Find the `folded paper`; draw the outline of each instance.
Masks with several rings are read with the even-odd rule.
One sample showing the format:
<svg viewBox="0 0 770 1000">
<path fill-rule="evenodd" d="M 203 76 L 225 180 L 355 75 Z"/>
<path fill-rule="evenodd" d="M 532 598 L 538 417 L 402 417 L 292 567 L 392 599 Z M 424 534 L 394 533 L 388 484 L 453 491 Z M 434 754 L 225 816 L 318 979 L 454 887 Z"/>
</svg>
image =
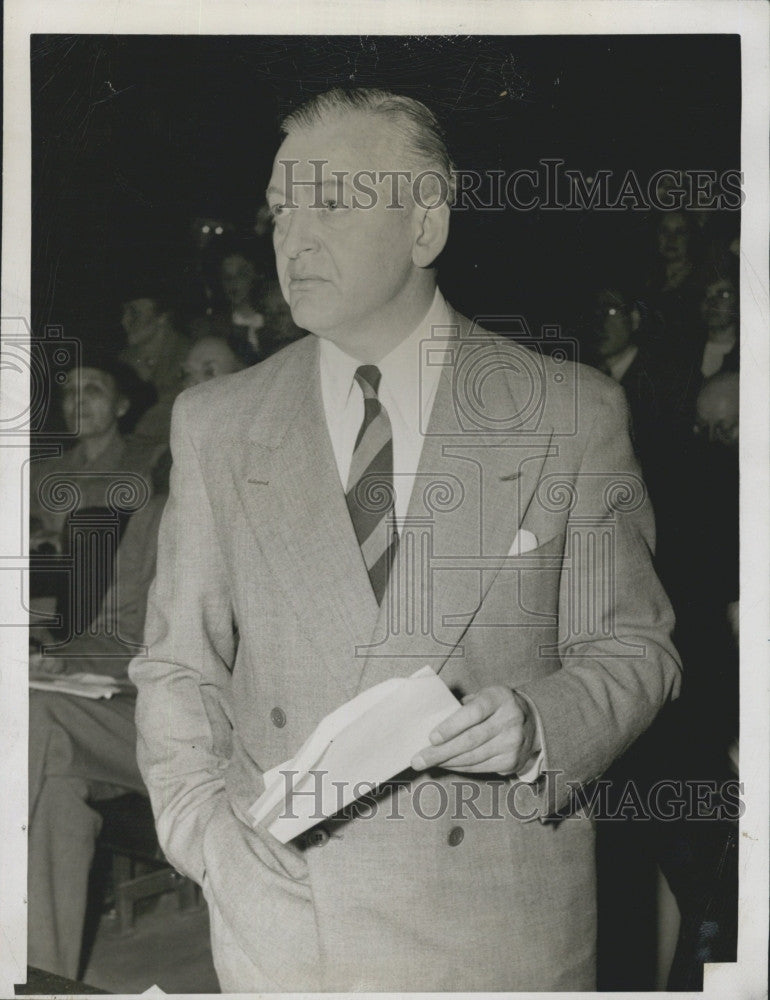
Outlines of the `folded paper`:
<svg viewBox="0 0 770 1000">
<path fill-rule="evenodd" d="M 114 695 L 133 690 L 133 685 L 108 676 L 85 673 L 78 673 L 69 675 L 47 675 L 41 674 L 29 677 L 29 689 L 46 691 L 94 699 L 110 698 Z"/>
<path fill-rule="evenodd" d="M 407 678 L 391 678 L 363 692 L 324 718 L 293 759 L 277 766 L 264 774 L 265 790 L 249 811 L 254 826 L 263 825 L 280 843 L 286 843 L 323 819 L 333 815 L 409 767 L 413 756 L 430 744 L 429 736 L 435 727 L 461 707 L 459 702 L 431 667 L 427 666 Z"/>
</svg>

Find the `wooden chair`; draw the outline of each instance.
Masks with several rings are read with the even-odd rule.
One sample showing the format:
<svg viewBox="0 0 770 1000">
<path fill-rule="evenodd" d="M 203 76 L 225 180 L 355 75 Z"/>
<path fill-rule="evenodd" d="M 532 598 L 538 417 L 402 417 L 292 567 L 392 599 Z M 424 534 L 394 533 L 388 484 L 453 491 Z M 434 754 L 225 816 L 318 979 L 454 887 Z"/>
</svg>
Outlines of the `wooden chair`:
<svg viewBox="0 0 770 1000">
<path fill-rule="evenodd" d="M 134 926 L 134 906 L 138 901 L 172 891 L 176 894 L 180 911 L 196 908 L 200 905 L 201 896 L 199 888 L 194 882 L 178 873 L 165 859 L 158 843 L 149 799 L 140 793 L 131 792 L 112 799 L 95 801 L 90 804 L 102 815 L 103 824 L 97 843 L 97 850 L 110 854 L 118 934 L 127 934 Z M 141 874 L 137 872 L 138 867 L 145 869 Z"/>
</svg>

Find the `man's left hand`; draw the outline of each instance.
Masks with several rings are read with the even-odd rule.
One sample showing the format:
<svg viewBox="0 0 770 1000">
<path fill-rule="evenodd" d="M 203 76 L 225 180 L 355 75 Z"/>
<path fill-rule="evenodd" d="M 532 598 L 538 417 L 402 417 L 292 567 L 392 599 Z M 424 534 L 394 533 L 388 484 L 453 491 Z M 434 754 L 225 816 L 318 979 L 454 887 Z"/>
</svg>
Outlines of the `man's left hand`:
<svg viewBox="0 0 770 1000">
<path fill-rule="evenodd" d="M 512 690 L 501 685 L 487 687 L 463 698 L 463 706 L 434 730 L 430 735 L 431 745 L 412 759 L 412 767 L 417 770 L 438 767 L 466 773 L 497 773 L 501 775 L 510 775 L 522 769 L 534 753 L 537 729 L 535 719 L 527 702 Z"/>
</svg>

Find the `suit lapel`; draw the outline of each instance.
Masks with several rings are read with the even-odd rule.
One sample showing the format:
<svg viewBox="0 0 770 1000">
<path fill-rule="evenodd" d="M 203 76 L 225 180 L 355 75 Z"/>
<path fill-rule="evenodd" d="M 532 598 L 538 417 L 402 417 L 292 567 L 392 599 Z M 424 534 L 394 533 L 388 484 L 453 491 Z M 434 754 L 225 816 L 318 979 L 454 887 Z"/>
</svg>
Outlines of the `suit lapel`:
<svg viewBox="0 0 770 1000">
<path fill-rule="evenodd" d="M 360 652 L 367 656 L 359 687 L 364 689 L 392 676 L 407 676 L 425 664 L 453 679 L 465 671 L 462 639 L 511 546 L 535 492 L 544 460 L 551 452 L 552 428 L 540 422 L 502 433 L 469 427 L 456 403 L 462 390 L 461 354 L 457 352 L 454 365 L 444 369 L 434 403 L 390 585 L 367 647 Z M 515 376 L 495 388 L 500 413 L 521 414 L 528 398 L 516 389 Z M 499 364 L 510 369 L 510 359 L 502 355 Z M 488 350 L 494 350 L 495 339 L 488 341 Z"/>
<path fill-rule="evenodd" d="M 250 429 L 250 450 L 238 484 L 245 511 L 277 583 L 295 609 L 301 627 L 322 654 L 328 668 L 339 678 L 350 695 L 354 693 L 363 661 L 354 652 L 370 635 L 378 610 L 347 509 L 326 424 L 321 396 L 316 338 L 307 337 L 307 345 L 291 359 L 278 374 Z M 298 390 L 305 393 L 298 401 Z"/>
<path fill-rule="evenodd" d="M 246 460 L 237 477 L 237 489 L 257 540 L 279 586 L 295 610 L 303 631 L 315 644 L 328 669 L 337 676 L 349 696 L 390 677 L 408 675 L 427 663 L 447 677 L 466 672 L 462 639 L 509 550 L 538 485 L 542 464 L 551 450 L 551 428 L 540 423 L 501 434 L 468 427 L 458 410 L 460 351 L 441 374 L 389 588 L 381 607 L 377 607 L 348 512 L 325 420 L 320 388 L 317 339 L 309 336 L 279 372 L 251 420 Z M 519 413 L 529 387 L 517 388 L 515 376 L 494 390 L 498 404 L 507 413 Z"/>
</svg>

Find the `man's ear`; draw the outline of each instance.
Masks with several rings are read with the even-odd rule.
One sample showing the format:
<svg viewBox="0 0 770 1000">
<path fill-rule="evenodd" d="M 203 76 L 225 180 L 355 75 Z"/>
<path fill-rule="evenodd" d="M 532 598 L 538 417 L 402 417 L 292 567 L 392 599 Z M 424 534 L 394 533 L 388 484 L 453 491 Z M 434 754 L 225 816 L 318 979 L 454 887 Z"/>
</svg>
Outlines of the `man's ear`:
<svg viewBox="0 0 770 1000">
<path fill-rule="evenodd" d="M 641 325 L 641 315 L 639 309 L 635 306 L 631 309 L 630 314 L 631 328 L 633 333 L 637 333 Z"/>
<path fill-rule="evenodd" d="M 117 402 L 115 409 L 115 412 L 117 419 L 121 419 L 128 411 L 130 407 L 130 400 L 125 397 L 121 397 Z"/>
<path fill-rule="evenodd" d="M 412 250 L 412 260 L 415 266 L 422 268 L 430 267 L 446 245 L 449 230 L 450 210 L 446 195 L 437 190 L 435 197 L 422 198 L 416 202 L 413 210 L 415 214 L 415 234 Z"/>
</svg>

